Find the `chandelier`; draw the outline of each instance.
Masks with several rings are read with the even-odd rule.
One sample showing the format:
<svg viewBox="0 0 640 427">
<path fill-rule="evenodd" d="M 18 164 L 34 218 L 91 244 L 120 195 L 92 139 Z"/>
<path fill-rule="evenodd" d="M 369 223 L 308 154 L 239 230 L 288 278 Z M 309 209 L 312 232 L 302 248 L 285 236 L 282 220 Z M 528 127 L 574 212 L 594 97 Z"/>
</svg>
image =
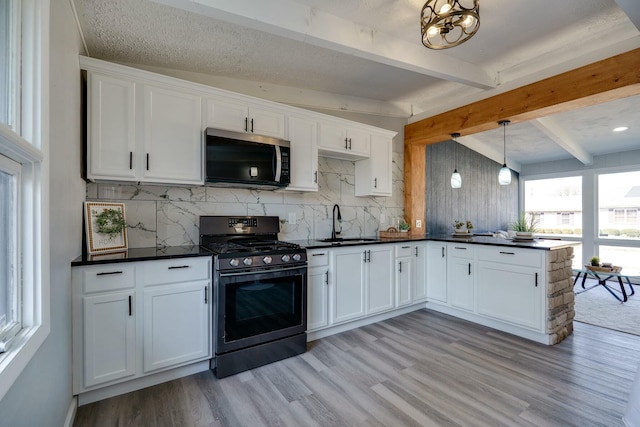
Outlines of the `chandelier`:
<svg viewBox="0 0 640 427">
<path fill-rule="evenodd" d="M 444 49 L 456 46 L 464 42 L 473 36 L 477 31 L 480 25 L 479 14 L 479 0 L 428 0 L 422 8 L 421 17 L 421 24 L 422 42 L 427 48 L 434 49 Z"/>
</svg>

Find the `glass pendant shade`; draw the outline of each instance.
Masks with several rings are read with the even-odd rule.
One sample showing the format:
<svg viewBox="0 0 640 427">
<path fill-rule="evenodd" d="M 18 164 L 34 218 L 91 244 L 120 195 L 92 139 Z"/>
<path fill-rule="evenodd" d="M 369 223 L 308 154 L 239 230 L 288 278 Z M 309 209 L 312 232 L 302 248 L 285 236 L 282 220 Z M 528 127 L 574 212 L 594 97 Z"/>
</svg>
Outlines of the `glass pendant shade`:
<svg viewBox="0 0 640 427">
<path fill-rule="evenodd" d="M 497 123 L 503 127 L 503 165 L 500 170 L 498 177 L 498 181 L 500 185 L 510 185 L 511 181 L 511 170 L 507 167 L 506 162 L 506 126 L 511 122 L 508 120 L 502 120 Z"/>
<path fill-rule="evenodd" d="M 510 169 L 505 165 L 507 164 L 503 164 L 503 165 L 499 172 L 498 181 L 500 185 L 510 185 L 511 181 L 511 173 Z"/>
<path fill-rule="evenodd" d="M 454 188 L 461 188 L 462 182 L 462 178 L 460 174 L 458 172 L 456 168 L 451 176 L 451 187 Z"/>
</svg>

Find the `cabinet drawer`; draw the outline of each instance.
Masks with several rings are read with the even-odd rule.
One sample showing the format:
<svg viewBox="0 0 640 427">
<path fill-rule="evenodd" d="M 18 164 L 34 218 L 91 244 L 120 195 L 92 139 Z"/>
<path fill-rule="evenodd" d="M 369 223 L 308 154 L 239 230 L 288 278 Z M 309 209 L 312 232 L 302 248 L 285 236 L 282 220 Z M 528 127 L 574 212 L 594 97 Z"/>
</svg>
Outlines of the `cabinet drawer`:
<svg viewBox="0 0 640 427">
<path fill-rule="evenodd" d="M 150 261 L 144 262 L 141 268 L 143 268 L 142 280 L 145 285 L 151 285 L 169 283 L 194 281 L 195 280 L 208 280 L 210 277 L 210 266 L 211 258 L 207 257 L 188 257 L 175 259 L 158 261 Z"/>
<path fill-rule="evenodd" d="M 398 257 L 402 257 L 409 256 L 413 255 L 412 249 L 414 249 L 412 245 L 408 243 L 404 244 L 399 244 L 395 246 L 396 252 L 395 256 Z"/>
<path fill-rule="evenodd" d="M 329 254 L 329 250 L 322 250 L 318 251 L 307 251 L 308 266 L 309 268 L 313 267 L 324 266 L 328 265 Z"/>
<path fill-rule="evenodd" d="M 476 249 L 475 245 L 453 243 L 449 245 L 449 255 L 455 257 L 463 258 L 467 258 L 471 259 L 474 258 Z"/>
<path fill-rule="evenodd" d="M 521 266 L 539 268 L 543 266 L 544 254 L 544 250 L 530 249 L 524 249 L 505 247 L 483 247 L 479 249 L 479 260 Z"/>
<path fill-rule="evenodd" d="M 84 284 L 84 293 L 88 293 L 110 291 L 131 288 L 135 286 L 135 266 L 130 263 L 120 263 L 91 267 L 83 268 L 82 273 L 82 281 Z"/>
</svg>

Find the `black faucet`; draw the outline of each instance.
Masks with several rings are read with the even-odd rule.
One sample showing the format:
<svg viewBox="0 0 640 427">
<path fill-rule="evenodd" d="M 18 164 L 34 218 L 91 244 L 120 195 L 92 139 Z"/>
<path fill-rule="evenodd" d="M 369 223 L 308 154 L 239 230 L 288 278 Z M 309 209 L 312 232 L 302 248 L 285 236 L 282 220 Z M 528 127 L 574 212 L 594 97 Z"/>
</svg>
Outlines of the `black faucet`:
<svg viewBox="0 0 640 427">
<path fill-rule="evenodd" d="M 336 230 L 336 218 L 340 223 L 342 220 L 339 206 L 336 203 L 333 207 L 332 218 L 332 230 L 331 239 L 334 240 L 336 239 L 336 234 L 340 234 L 342 230 L 340 225 L 340 229 L 337 233 Z M 336 209 L 337 211 L 337 219 L 336 216 Z"/>
</svg>

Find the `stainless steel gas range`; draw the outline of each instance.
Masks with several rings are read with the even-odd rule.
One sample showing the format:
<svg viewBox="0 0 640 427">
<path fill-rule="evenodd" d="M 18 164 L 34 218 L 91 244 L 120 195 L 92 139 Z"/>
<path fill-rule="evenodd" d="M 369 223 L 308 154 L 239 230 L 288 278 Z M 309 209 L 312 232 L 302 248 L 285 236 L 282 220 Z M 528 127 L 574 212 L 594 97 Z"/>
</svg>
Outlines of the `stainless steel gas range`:
<svg viewBox="0 0 640 427">
<path fill-rule="evenodd" d="M 295 244 L 278 241 L 279 218 L 272 216 L 200 216 L 200 245 L 214 253 L 214 301 L 213 308 L 215 357 L 211 366 L 218 379 L 302 353 L 306 351 L 307 267 L 306 251 Z"/>
</svg>

